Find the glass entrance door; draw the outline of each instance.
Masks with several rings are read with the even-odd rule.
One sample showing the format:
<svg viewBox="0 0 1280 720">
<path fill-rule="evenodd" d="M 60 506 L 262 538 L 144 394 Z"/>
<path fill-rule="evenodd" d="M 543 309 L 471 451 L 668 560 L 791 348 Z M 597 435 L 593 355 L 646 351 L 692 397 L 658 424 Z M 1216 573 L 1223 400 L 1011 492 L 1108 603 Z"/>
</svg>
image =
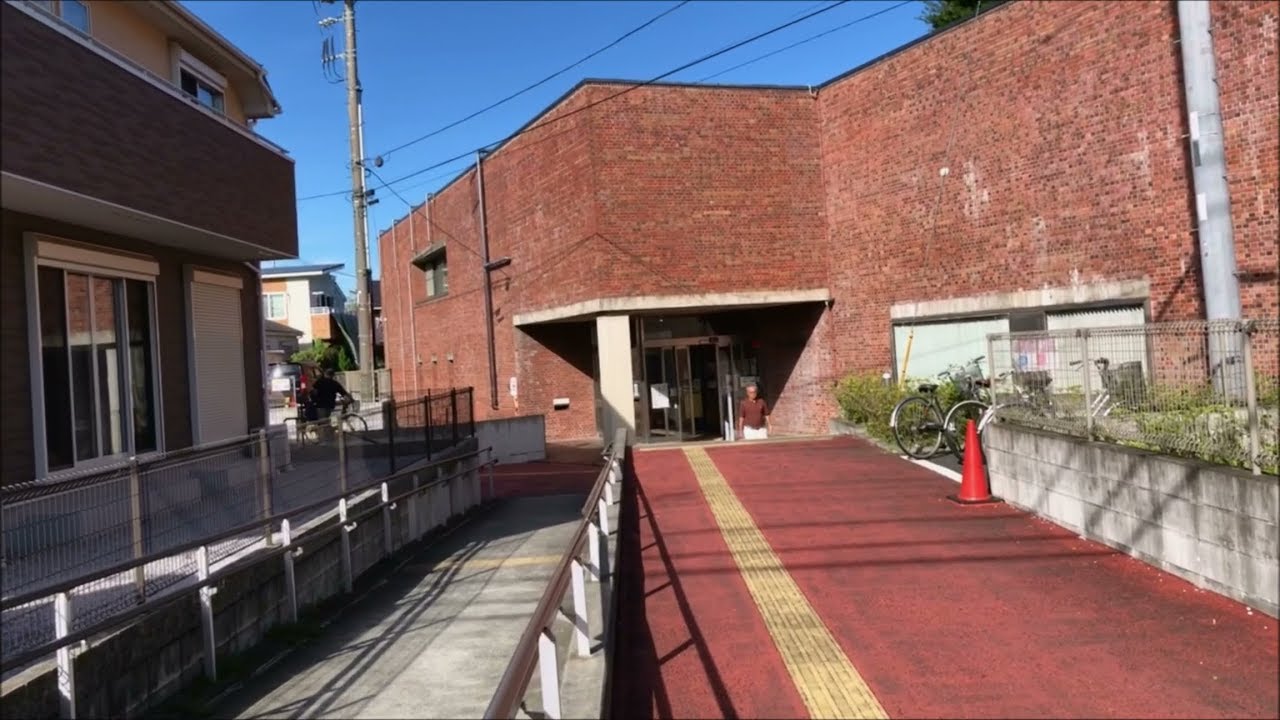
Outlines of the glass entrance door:
<svg viewBox="0 0 1280 720">
<path fill-rule="evenodd" d="M 717 396 L 720 407 L 721 427 L 722 438 L 726 441 L 733 441 L 735 437 L 736 414 L 738 401 L 737 397 L 738 379 L 732 346 L 726 345 L 716 347 L 716 359 L 718 392 Z"/>
<path fill-rule="evenodd" d="M 699 402 L 696 393 L 690 358 L 690 348 L 686 346 L 676 346 L 674 350 L 675 376 L 677 390 L 676 397 L 677 401 L 676 406 L 679 425 L 678 430 L 679 439 L 683 440 L 696 435 L 696 421 L 700 414 Z"/>
</svg>

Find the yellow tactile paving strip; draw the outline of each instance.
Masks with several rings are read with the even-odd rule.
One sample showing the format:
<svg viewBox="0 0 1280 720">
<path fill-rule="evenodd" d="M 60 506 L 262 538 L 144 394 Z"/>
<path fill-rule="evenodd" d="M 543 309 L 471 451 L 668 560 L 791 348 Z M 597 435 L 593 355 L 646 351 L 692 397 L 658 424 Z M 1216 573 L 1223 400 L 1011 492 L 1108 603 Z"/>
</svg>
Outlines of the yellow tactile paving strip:
<svg viewBox="0 0 1280 720">
<path fill-rule="evenodd" d="M 885 711 L 769 545 L 763 535 L 703 448 L 687 446 L 684 451 L 715 519 L 795 685 L 812 718 L 887 718 Z"/>
</svg>

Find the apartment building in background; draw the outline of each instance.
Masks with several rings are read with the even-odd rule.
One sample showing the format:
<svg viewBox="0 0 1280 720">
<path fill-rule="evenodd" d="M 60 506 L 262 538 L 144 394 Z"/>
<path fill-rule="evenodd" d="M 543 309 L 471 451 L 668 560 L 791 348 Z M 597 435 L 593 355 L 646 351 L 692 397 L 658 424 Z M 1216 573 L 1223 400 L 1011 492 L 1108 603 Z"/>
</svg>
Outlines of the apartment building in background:
<svg viewBox="0 0 1280 720">
<path fill-rule="evenodd" d="M 345 337 L 354 327 L 354 315 L 348 311 L 346 296 L 334 274 L 345 266 L 341 263 L 285 265 L 263 268 L 262 306 L 265 319 L 291 328 L 299 332 L 298 341 L 301 347 L 307 347 L 317 340 L 337 344 L 349 344 Z"/>
<path fill-rule="evenodd" d="M 233 438 L 265 424 L 265 359 L 258 269 L 260 262 L 297 256 L 294 163 L 286 152 L 254 132 L 254 124 L 282 112 L 261 66 L 176 2 L 39 1 L 5 1 L 0 8 L 3 233 L 0 248 L 0 297 L 3 427 L 0 431 L 0 477 L 6 485 L 81 472 L 125 459 Z"/>
<path fill-rule="evenodd" d="M 774 408 L 773 427 L 778 433 L 824 433 L 835 415 L 834 384 L 851 371 L 921 378 L 985 353 L 987 333 L 1206 318 L 1207 287 L 1224 279 L 1201 268 L 1200 226 L 1212 212 L 1234 229 L 1234 268 L 1225 274 L 1245 318 L 1277 316 L 1279 146 L 1276 2 L 1170 3 L 1016 2 L 933 34 L 812 88 L 584 81 L 379 235 L 387 362 L 397 394 L 451 386 L 475 386 L 477 419 L 544 414 L 548 440 L 599 438 L 625 426 L 641 441 L 721 437 L 746 383 L 757 382 Z M 1186 96 L 1179 12 L 1207 11 L 1218 95 L 1222 132 L 1194 138 Z M 1203 203 L 1192 170 L 1210 141 L 1222 143 L 1230 201 Z"/>
</svg>

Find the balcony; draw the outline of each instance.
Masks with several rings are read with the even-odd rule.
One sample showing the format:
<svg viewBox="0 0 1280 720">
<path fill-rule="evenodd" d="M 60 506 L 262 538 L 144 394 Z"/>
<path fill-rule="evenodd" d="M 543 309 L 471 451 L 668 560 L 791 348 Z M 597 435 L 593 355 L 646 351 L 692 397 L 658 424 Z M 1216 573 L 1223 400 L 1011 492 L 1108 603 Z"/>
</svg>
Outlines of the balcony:
<svg viewBox="0 0 1280 720">
<path fill-rule="evenodd" d="M 5 208 L 228 259 L 251 260 L 294 257 L 298 252 L 294 163 L 283 151 L 248 130 L 203 108 L 176 88 L 95 41 L 6 2 L 0 5 L 0 47 L 3 53 L 0 76 L 4 92 L 1 165 Z"/>
</svg>

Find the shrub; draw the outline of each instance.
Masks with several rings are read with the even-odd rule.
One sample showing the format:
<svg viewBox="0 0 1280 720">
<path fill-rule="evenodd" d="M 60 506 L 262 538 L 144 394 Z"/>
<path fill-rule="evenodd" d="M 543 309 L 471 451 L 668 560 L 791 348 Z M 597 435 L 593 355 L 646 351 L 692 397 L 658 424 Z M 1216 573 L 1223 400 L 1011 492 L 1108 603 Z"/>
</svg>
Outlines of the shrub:
<svg viewBox="0 0 1280 720">
<path fill-rule="evenodd" d="M 918 385 L 925 380 L 910 380 L 903 386 L 885 381 L 881 375 L 867 373 L 850 375 L 840 382 L 836 391 L 836 398 L 841 410 L 843 419 L 860 426 L 871 436 L 891 444 L 894 440 L 889 423 L 894 407 L 904 398 L 915 393 Z M 944 411 L 963 398 L 961 387 L 953 382 L 940 383 L 937 392 L 939 400 Z"/>
<path fill-rule="evenodd" d="M 871 436 L 892 443 L 892 433 L 889 427 L 889 419 L 894 407 L 906 394 L 898 385 L 887 383 L 879 374 L 852 374 L 840 382 L 836 390 L 836 398 L 841 410 L 843 419 L 860 426 Z"/>
</svg>

